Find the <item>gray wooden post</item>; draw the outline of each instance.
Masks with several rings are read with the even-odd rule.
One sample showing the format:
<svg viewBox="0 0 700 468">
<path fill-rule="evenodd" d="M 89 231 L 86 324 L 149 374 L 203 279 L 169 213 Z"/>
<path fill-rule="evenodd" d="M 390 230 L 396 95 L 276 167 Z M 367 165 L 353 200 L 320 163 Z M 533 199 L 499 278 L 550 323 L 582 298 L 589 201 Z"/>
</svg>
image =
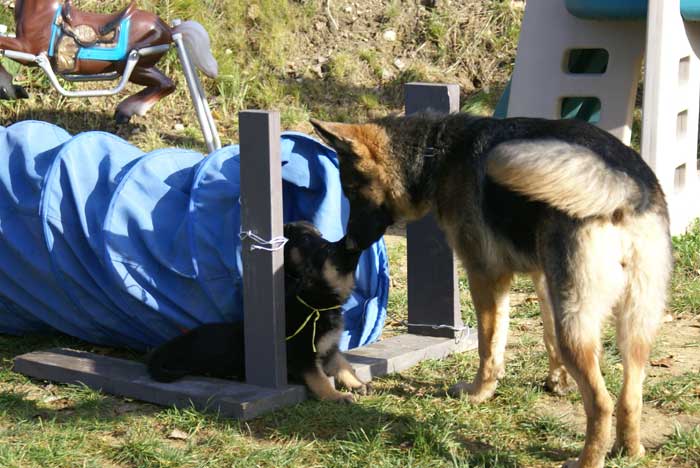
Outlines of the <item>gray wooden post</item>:
<svg viewBox="0 0 700 468">
<path fill-rule="evenodd" d="M 245 237 L 242 242 L 243 279 L 244 287 L 244 318 L 246 369 L 246 383 L 254 385 L 278 388 L 287 384 L 285 333 L 283 249 L 269 251 L 261 249 L 250 250 L 257 242 Z M 280 116 L 278 111 L 244 111 L 239 114 L 240 153 L 241 163 L 241 226 L 244 233 L 250 231 L 266 241 L 283 235 L 281 166 L 280 155 Z"/>
<path fill-rule="evenodd" d="M 450 248 L 432 213 L 421 219 L 407 225 L 407 277 L 408 299 L 408 322 L 415 324 L 446 325 L 459 328 L 464 324 L 461 319 L 457 268 L 453 252 Z M 405 110 L 407 115 L 428 110 L 441 113 L 451 113 L 459 111 L 459 86 L 455 84 L 408 83 L 405 87 Z M 434 329 L 429 327 L 409 325 L 408 332 L 414 334 L 447 337 L 455 337 L 456 332 L 448 328 Z"/>
</svg>

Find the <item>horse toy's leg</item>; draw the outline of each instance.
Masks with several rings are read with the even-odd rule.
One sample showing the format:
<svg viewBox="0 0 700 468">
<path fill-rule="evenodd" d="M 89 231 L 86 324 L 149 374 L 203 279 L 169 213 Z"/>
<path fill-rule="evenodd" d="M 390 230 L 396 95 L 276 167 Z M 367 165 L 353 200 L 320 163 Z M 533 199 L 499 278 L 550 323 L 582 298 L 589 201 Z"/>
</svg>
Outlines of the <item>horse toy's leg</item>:
<svg viewBox="0 0 700 468">
<path fill-rule="evenodd" d="M 13 77 L 0 63 L 0 99 L 4 100 L 21 99 L 30 97 L 23 87 L 12 83 Z M 28 45 L 22 40 L 15 38 L 4 36 L 0 37 L 0 50 L 9 50 L 21 52 L 29 52 L 31 51 Z"/>
<path fill-rule="evenodd" d="M 144 115 L 155 103 L 175 90 L 175 86 L 172 80 L 159 71 L 155 66 L 161 56 L 154 56 L 153 60 L 141 62 L 134 69 L 129 81 L 146 87 L 145 89 L 121 102 L 118 106 L 115 115 L 117 123 L 127 123 L 133 115 Z M 138 49 L 160 43 L 163 34 L 167 34 L 168 42 L 172 41 L 171 34 L 180 33 L 194 65 L 208 76 L 215 78 L 218 73 L 218 67 L 215 59 L 211 53 L 209 35 L 199 23 L 188 21 L 175 26 L 172 30 L 166 25 L 162 24 L 162 30 L 155 29 L 150 31 L 140 41 L 130 45 L 131 49 Z"/>
<path fill-rule="evenodd" d="M 141 85 L 146 86 L 146 88 L 122 101 L 117 107 L 115 115 L 116 122 L 120 124 L 128 122 L 133 115 L 138 115 L 143 116 L 157 101 L 170 94 L 175 90 L 175 85 L 173 81 L 162 73 L 154 66 L 146 67 L 136 66 L 134 69 L 129 81 Z"/>
</svg>

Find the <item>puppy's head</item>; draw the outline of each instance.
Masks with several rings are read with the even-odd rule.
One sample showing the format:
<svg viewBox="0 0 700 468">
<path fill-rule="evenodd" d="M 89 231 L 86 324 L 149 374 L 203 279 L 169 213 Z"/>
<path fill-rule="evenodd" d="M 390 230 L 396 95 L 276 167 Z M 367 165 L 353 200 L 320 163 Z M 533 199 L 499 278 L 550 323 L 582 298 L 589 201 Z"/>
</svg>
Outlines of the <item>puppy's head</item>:
<svg viewBox="0 0 700 468">
<path fill-rule="evenodd" d="M 360 125 L 326 122 L 311 119 L 311 123 L 323 140 L 336 150 L 340 164 L 340 174 L 343 190 L 350 203 L 350 215 L 347 229 L 346 248 L 364 250 L 381 237 L 397 216 L 401 218 L 401 209 L 406 196 L 395 162 L 391 157 L 391 143 L 387 131 L 379 124 L 373 123 Z"/>
<path fill-rule="evenodd" d="M 343 242 L 331 242 L 324 239 L 318 229 L 310 223 L 303 221 L 284 224 L 284 234 L 288 241 L 285 247 L 284 255 L 285 259 L 285 289 L 287 296 L 291 298 L 297 295 L 317 307 L 331 307 L 345 302 L 349 296 L 354 286 L 354 273 L 359 255 L 345 250 L 342 246 Z"/>
</svg>

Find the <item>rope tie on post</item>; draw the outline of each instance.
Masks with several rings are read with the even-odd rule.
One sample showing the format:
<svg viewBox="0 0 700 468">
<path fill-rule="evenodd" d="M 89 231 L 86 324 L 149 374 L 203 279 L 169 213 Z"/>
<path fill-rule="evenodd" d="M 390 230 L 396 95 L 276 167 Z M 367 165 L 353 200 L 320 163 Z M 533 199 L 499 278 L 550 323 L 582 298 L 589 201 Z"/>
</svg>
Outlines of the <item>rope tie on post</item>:
<svg viewBox="0 0 700 468">
<path fill-rule="evenodd" d="M 263 250 L 271 252 L 282 249 L 289 240 L 283 236 L 278 236 L 268 240 L 266 240 L 255 234 L 252 230 L 247 231 L 240 231 L 239 236 L 240 240 L 250 239 L 252 242 L 250 249 L 251 251 L 258 250 Z"/>
<path fill-rule="evenodd" d="M 455 344 L 459 344 L 465 337 L 469 337 L 471 334 L 471 329 L 467 326 L 455 327 L 451 325 L 441 324 L 432 324 L 410 323 L 406 320 L 401 320 L 398 322 L 405 326 L 430 328 L 434 330 L 443 329 L 449 329 L 458 333 L 455 337 Z"/>
<path fill-rule="evenodd" d="M 401 319 L 391 314 L 387 313 L 387 317 L 393 321 L 405 327 L 419 327 L 430 328 L 434 330 L 443 329 L 449 329 L 456 332 L 455 340 L 455 344 L 459 344 L 463 339 L 471 336 L 472 329 L 468 326 L 464 325 L 464 326 L 457 327 L 445 324 L 436 324 L 414 323 L 404 319 Z"/>
</svg>

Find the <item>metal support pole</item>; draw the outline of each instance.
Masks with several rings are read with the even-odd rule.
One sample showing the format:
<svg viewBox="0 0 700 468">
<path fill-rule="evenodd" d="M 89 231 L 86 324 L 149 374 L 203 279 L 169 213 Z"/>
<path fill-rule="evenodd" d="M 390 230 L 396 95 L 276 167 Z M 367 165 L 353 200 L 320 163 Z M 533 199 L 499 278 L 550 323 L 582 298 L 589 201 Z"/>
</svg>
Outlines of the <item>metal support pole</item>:
<svg viewBox="0 0 700 468">
<path fill-rule="evenodd" d="M 271 251 L 259 249 L 253 250 L 256 242 L 245 236 L 241 246 L 242 251 L 244 290 L 244 322 L 246 369 L 246 383 L 254 385 L 278 388 L 287 384 L 286 359 L 283 248 Z M 275 111 L 243 111 L 239 115 L 241 181 L 242 233 L 250 232 L 267 241 L 283 235 L 280 130 L 280 114 Z"/>
<path fill-rule="evenodd" d="M 459 289 L 456 264 L 453 251 L 449 246 L 432 213 L 421 219 L 407 225 L 407 256 L 408 324 L 437 325 L 447 325 L 454 328 L 463 327 L 460 310 Z M 441 113 L 451 113 L 459 111 L 459 86 L 455 84 L 440 84 L 408 83 L 405 87 L 405 109 L 406 115 L 429 110 Z M 434 329 L 428 326 L 408 326 L 408 332 L 414 334 L 445 337 L 455 337 L 457 333 L 454 329 L 448 328 Z"/>
<path fill-rule="evenodd" d="M 178 56 L 181 63 L 192 100 L 207 148 L 211 152 L 217 149 L 221 148 L 220 138 L 207 101 L 197 74 L 191 63 L 189 56 L 180 33 L 177 33 L 172 36 L 177 48 Z M 181 24 L 181 20 L 173 20 L 173 27 Z"/>
</svg>

